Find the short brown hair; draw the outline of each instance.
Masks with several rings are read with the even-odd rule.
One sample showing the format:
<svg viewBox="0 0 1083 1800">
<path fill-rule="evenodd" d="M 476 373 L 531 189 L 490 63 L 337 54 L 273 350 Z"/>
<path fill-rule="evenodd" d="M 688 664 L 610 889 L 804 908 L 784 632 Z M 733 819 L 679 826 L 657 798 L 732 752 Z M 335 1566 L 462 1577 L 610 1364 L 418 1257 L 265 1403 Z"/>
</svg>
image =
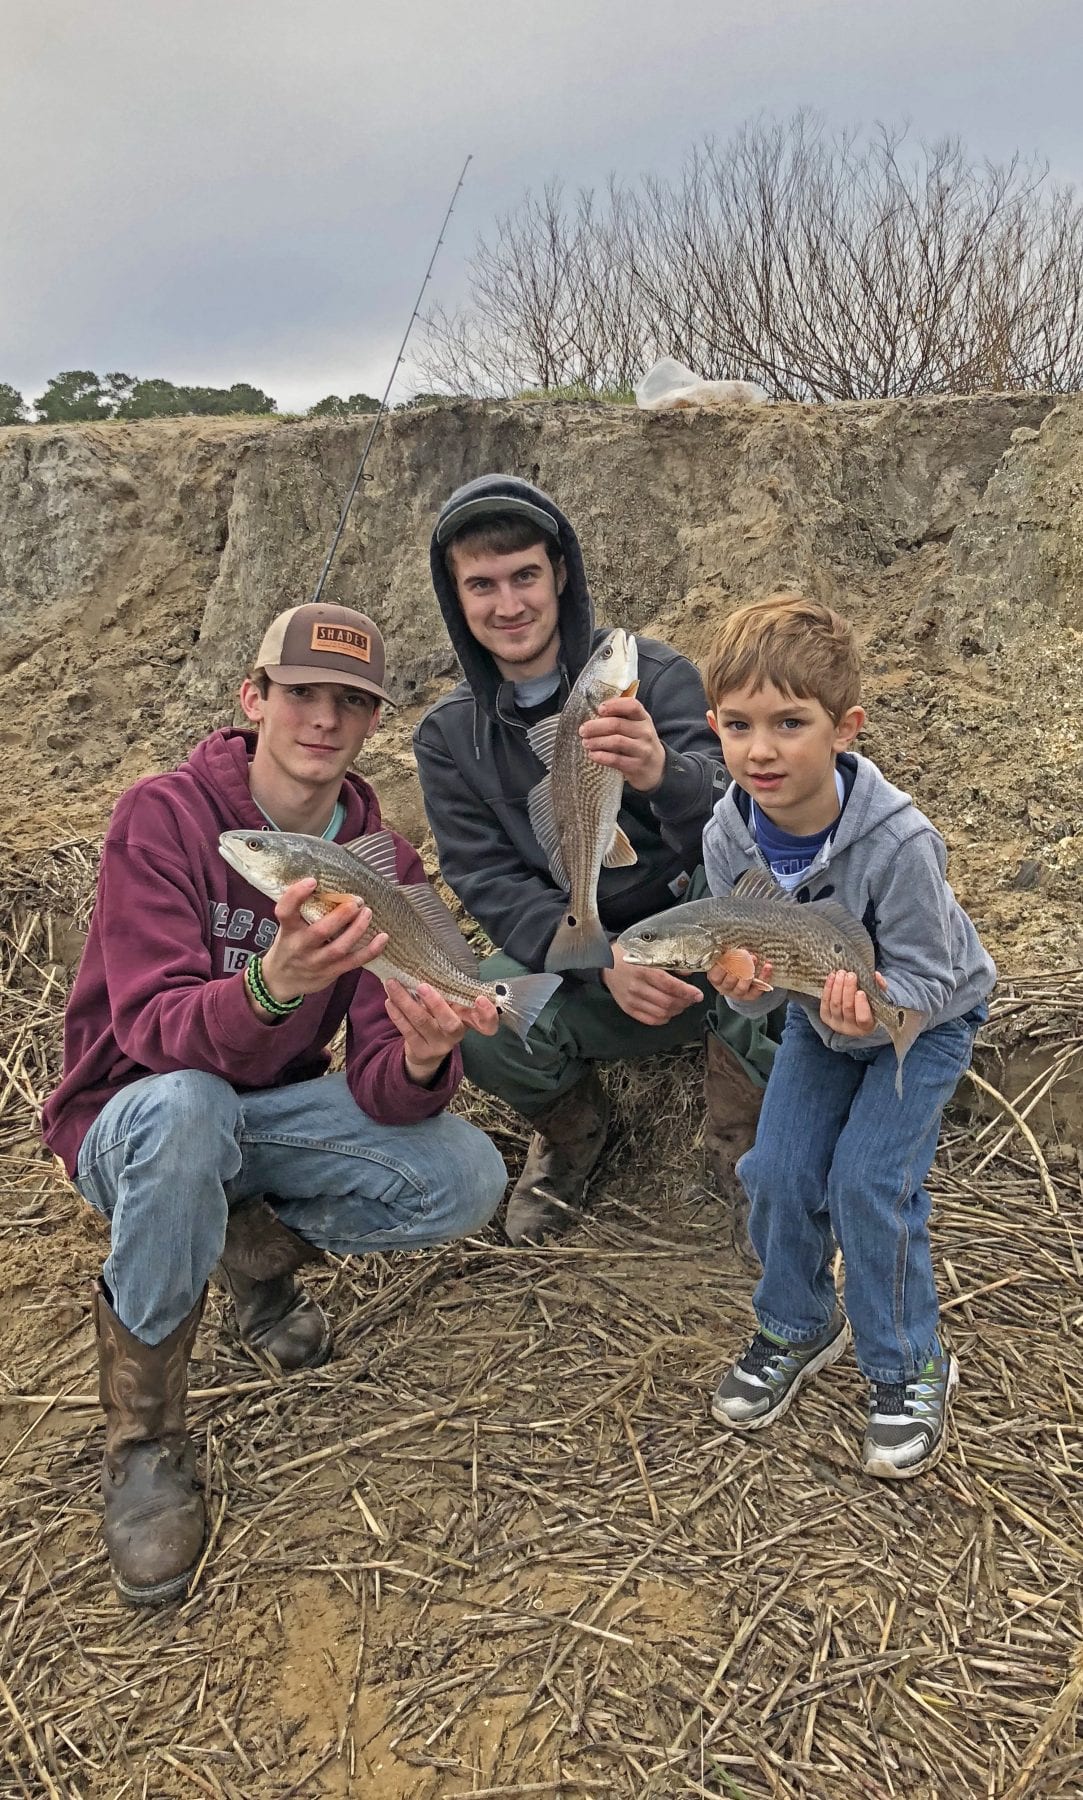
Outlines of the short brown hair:
<svg viewBox="0 0 1083 1800">
<path fill-rule="evenodd" d="M 795 593 L 779 593 L 737 609 L 721 625 L 709 649 L 704 678 L 711 706 L 715 709 L 725 694 L 750 687 L 754 693 L 769 682 L 790 697 L 816 699 L 836 723 L 860 701 L 860 658 L 853 627 L 831 608 Z"/>
<path fill-rule="evenodd" d="M 460 548 L 468 553 L 490 555 L 504 555 L 527 550 L 537 544 L 543 547 L 554 571 L 558 571 L 563 552 L 559 539 L 542 531 L 529 518 L 495 513 L 467 524 L 451 538 L 445 548 L 445 558 L 450 574 L 456 574 L 452 552 Z"/>
</svg>

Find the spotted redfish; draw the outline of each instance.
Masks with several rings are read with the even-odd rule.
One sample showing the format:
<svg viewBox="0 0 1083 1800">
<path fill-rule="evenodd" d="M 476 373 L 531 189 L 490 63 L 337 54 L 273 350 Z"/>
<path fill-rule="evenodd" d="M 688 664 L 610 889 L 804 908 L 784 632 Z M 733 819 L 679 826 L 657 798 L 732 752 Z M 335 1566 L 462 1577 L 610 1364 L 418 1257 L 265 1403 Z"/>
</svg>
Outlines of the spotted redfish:
<svg viewBox="0 0 1083 1800">
<path fill-rule="evenodd" d="M 763 870 L 754 870 L 741 877 L 730 895 L 706 898 L 678 905 L 628 928 L 618 939 L 628 962 L 686 972 L 704 972 L 719 963 L 734 977 L 749 980 L 766 961 L 772 968 L 772 986 L 815 997 L 820 996 L 828 976 L 839 969 L 854 973 L 876 1021 L 888 1033 L 897 1056 L 896 1092 L 902 1096 L 902 1064 L 910 1046 L 928 1022 L 928 1014 L 893 1004 L 875 981 L 875 949 L 866 928 L 836 901 L 826 900 L 799 904 Z"/>
<path fill-rule="evenodd" d="M 343 845 L 299 833 L 232 830 L 220 835 L 219 850 L 224 859 L 261 893 L 276 901 L 290 884 L 314 876 L 319 884 L 301 908 L 302 916 L 311 924 L 349 897 L 372 909 L 370 937 L 386 931 L 389 941 L 382 954 L 366 966 L 382 980 L 395 979 L 413 993 L 424 982 L 454 1004 L 468 1006 L 485 996 L 524 1042 L 539 1012 L 560 984 L 559 975 L 528 975 L 487 982 L 481 978 L 477 958 L 447 907 L 427 883 L 398 883 L 394 839 L 384 830 Z"/>
<path fill-rule="evenodd" d="M 531 791 L 527 800 L 532 828 L 547 857 L 554 882 L 569 894 L 569 906 L 551 941 L 544 963 L 547 970 L 612 967 L 612 949 L 598 914 L 597 889 L 600 868 L 631 865 L 638 861 L 635 850 L 617 822 L 624 782 L 620 772 L 590 759 L 578 731 L 606 699 L 634 694 L 638 686 L 637 646 L 634 636 L 618 628 L 608 634 L 582 669 L 561 712 L 534 725 L 528 733 L 529 743 L 549 772 Z"/>
</svg>

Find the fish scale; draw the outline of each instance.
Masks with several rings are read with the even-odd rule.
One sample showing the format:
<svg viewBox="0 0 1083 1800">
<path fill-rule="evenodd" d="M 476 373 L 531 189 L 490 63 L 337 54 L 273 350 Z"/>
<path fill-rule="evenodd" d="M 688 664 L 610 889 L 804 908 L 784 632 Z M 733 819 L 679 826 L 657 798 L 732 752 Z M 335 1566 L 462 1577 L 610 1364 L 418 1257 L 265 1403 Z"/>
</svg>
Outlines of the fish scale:
<svg viewBox="0 0 1083 1800">
<path fill-rule="evenodd" d="M 612 950 L 598 914 L 597 887 L 601 868 L 634 865 L 637 854 L 618 823 L 624 783 L 620 771 L 592 760 L 578 733 L 605 700 L 635 692 L 638 682 L 636 638 L 618 628 L 608 634 L 582 669 L 561 712 L 531 727 L 527 739 L 549 772 L 527 797 L 532 828 L 548 858 L 554 881 L 569 893 L 569 906 L 551 941 L 545 960 L 547 970 L 612 967 Z"/>
<path fill-rule="evenodd" d="M 890 1036 L 897 1056 L 897 1093 L 902 1094 L 902 1063 L 912 1042 L 928 1022 L 927 1014 L 893 1004 L 876 983 L 875 948 L 866 928 L 836 901 L 827 900 L 798 904 L 765 871 L 751 870 L 739 880 L 731 894 L 684 903 L 629 927 L 618 940 L 629 963 L 684 972 L 704 972 L 721 963 L 734 978 L 752 979 L 766 962 L 771 965 L 773 987 L 819 998 L 829 975 L 841 970 L 855 974 L 875 1020 Z"/>
<path fill-rule="evenodd" d="M 276 901 L 290 884 L 314 876 L 318 886 L 300 909 L 309 924 L 327 915 L 345 899 L 355 899 L 371 910 L 373 920 L 363 942 L 383 932 L 389 937 L 385 951 L 365 966 L 382 981 L 397 980 L 413 994 L 421 982 L 436 989 L 447 1001 L 468 1007 L 481 997 L 488 998 L 524 1042 L 537 1015 L 560 983 L 559 975 L 527 975 L 496 981 L 482 980 L 475 955 L 449 910 L 427 883 L 398 883 L 394 838 L 384 830 L 343 845 L 301 833 L 230 831 L 220 835 L 219 852 L 256 890 Z"/>
</svg>

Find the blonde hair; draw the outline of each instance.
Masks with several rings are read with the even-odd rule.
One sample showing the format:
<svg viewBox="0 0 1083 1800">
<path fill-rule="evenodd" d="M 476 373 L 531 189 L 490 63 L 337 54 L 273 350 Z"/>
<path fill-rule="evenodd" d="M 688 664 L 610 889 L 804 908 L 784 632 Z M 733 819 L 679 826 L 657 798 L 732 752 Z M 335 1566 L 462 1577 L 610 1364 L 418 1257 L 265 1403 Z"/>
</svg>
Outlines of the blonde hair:
<svg viewBox="0 0 1083 1800">
<path fill-rule="evenodd" d="M 779 593 L 738 609 L 724 621 L 711 643 L 703 676 L 711 707 L 716 709 L 725 694 L 748 688 L 754 693 L 769 683 L 791 697 L 816 699 L 836 723 L 860 700 L 860 659 L 853 628 L 836 611 L 796 593 Z"/>
</svg>

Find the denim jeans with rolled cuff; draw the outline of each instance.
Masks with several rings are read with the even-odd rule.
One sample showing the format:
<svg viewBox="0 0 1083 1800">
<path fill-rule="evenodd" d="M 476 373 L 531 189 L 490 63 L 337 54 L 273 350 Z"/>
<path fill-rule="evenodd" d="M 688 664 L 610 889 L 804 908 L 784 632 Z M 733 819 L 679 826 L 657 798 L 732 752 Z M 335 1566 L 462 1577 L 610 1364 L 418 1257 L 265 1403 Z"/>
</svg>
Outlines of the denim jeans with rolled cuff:
<svg viewBox="0 0 1083 1800">
<path fill-rule="evenodd" d="M 935 1348 L 939 1313 L 929 1234 L 931 1202 L 924 1185 L 936 1152 L 943 1110 L 970 1064 L 976 1033 L 989 1014 L 984 1005 L 920 1034 L 904 1061 L 902 1099 L 895 1092 L 896 1058 L 892 1045 L 833 1051 L 818 1035 L 803 1007 L 791 1002 L 765 1097 L 754 1147 L 741 1158 L 736 1169 L 750 1201 L 749 1234 L 764 1271 L 753 1296 L 760 1328 L 791 1342 L 805 1342 L 822 1334 L 836 1306 L 831 1265 L 837 1244 L 845 1263 L 845 1301 L 859 1366 L 868 1381 L 905 1383 L 921 1369 Z"/>
</svg>

